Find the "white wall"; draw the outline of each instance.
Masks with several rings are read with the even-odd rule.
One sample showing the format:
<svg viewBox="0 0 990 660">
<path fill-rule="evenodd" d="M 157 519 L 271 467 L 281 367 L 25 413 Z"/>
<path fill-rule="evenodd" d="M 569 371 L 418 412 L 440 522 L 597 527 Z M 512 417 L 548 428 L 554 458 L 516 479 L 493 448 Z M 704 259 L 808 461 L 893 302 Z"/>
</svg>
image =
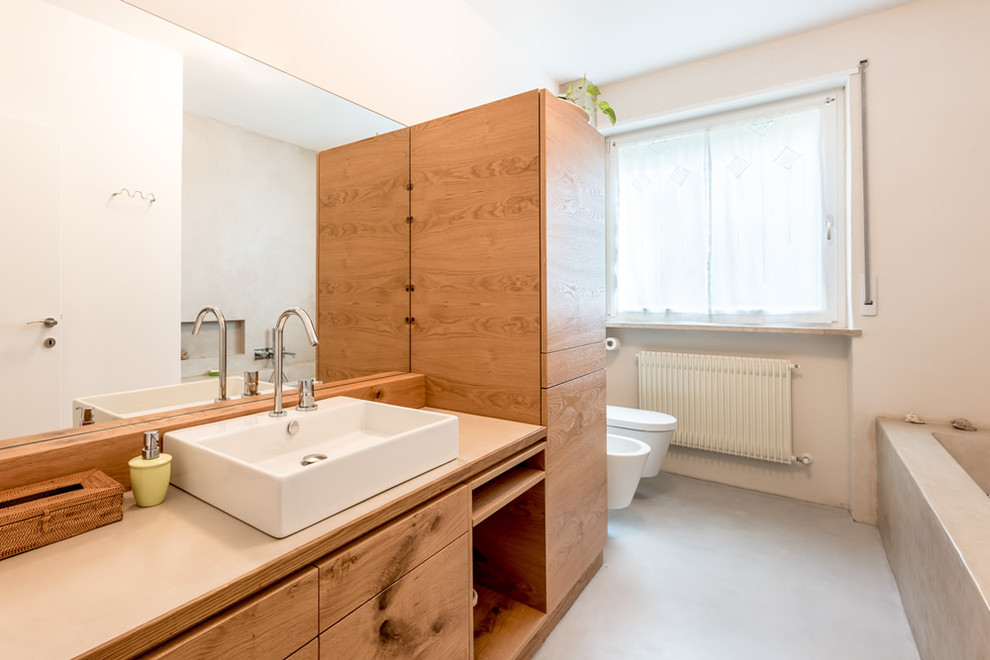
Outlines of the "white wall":
<svg viewBox="0 0 990 660">
<path fill-rule="evenodd" d="M 228 327 L 228 375 L 238 375 L 246 370 L 260 370 L 262 379 L 268 379 L 273 369 L 270 361 L 254 361 L 253 349 L 273 346 L 272 329 L 283 309 L 301 306 L 316 320 L 316 211 L 317 153 L 209 118 L 188 114 L 184 115 L 182 245 L 182 321 L 192 322 L 203 307 L 217 306 L 228 320 L 243 320 L 243 335 Z M 198 377 L 218 368 L 218 334 L 204 327 L 195 339 L 186 327 L 181 341 L 191 357 L 182 362 L 183 378 Z M 290 380 L 315 376 L 316 349 L 309 344 L 299 319 L 290 319 L 284 330 L 285 348 L 297 355 L 285 358 L 285 373 Z M 212 324 L 216 318 L 208 314 L 206 321 Z"/>
<path fill-rule="evenodd" d="M 859 60 L 868 59 L 870 190 L 874 271 L 879 275 L 878 317 L 854 317 L 855 326 L 863 329 L 862 337 L 845 340 L 827 338 L 787 344 L 788 356 L 813 367 L 802 375 L 799 415 L 810 415 L 804 406 L 835 407 L 835 393 L 846 387 L 836 342 L 849 341 L 850 446 L 848 475 L 840 463 L 830 465 L 821 477 L 830 483 L 820 487 L 817 474 L 804 488 L 761 473 L 746 481 L 751 486 L 814 501 L 849 482 L 848 504 L 857 520 L 876 521 L 876 460 L 872 418 L 881 413 L 901 415 L 911 411 L 932 419 L 971 418 L 978 426 L 990 424 L 990 351 L 986 349 L 990 314 L 986 284 L 990 277 L 990 260 L 986 255 L 990 237 L 985 190 L 990 144 L 990 91 L 984 70 L 990 57 L 986 28 L 990 23 L 990 4 L 982 0 L 919 0 L 913 3 L 811 32 L 610 85 L 603 93 L 626 123 L 741 94 L 773 88 L 855 68 Z M 677 343 L 687 349 L 718 343 L 719 348 L 778 352 L 776 343 L 760 348 L 741 334 L 721 341 L 700 333 L 678 336 Z M 636 375 L 627 361 L 609 368 L 609 401 L 620 396 L 617 383 L 628 383 Z M 728 467 L 713 459 L 711 465 L 691 467 L 698 476 L 729 481 Z M 841 439 L 817 438 L 803 449 L 819 455 Z M 666 344 L 673 332 L 658 331 L 638 339 L 650 344 Z M 815 423 L 795 425 L 798 439 L 812 439 Z M 807 351 L 828 353 L 829 368 L 808 360 Z M 852 264 L 853 282 L 862 270 L 861 257 Z M 860 257 L 861 239 L 853 252 Z"/>
<path fill-rule="evenodd" d="M 61 133 L 61 188 L 51 192 L 61 197 L 63 416 L 61 426 L 70 426 L 70 400 L 81 395 L 177 382 L 180 240 L 181 60 L 178 56 L 37 0 L 5 0 L 0 7 L 0 115 L 54 128 Z M 110 197 L 122 188 L 154 193 L 157 200 L 153 205 L 126 197 Z M 30 286 L 30 273 L 22 281 L 4 286 Z"/>
<path fill-rule="evenodd" d="M 127 0 L 128 2 L 400 122 L 411 125 L 536 88 L 555 88 L 555 82 L 522 56 L 463 0 L 425 0 L 418 2 L 397 2 L 393 0 L 363 0 L 359 2 L 325 2 L 321 0 L 239 0 L 235 2 L 216 0 Z"/>
</svg>

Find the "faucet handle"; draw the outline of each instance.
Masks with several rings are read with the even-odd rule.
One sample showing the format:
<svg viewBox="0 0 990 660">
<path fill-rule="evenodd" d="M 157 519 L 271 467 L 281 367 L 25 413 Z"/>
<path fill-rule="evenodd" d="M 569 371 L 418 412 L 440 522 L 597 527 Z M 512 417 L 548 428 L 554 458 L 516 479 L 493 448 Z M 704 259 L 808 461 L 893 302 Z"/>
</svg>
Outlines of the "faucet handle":
<svg viewBox="0 0 990 660">
<path fill-rule="evenodd" d="M 314 378 L 300 380 L 298 383 L 299 397 L 299 404 L 295 407 L 301 411 L 310 411 L 315 410 L 319 407 L 315 400 L 314 393 Z"/>
</svg>

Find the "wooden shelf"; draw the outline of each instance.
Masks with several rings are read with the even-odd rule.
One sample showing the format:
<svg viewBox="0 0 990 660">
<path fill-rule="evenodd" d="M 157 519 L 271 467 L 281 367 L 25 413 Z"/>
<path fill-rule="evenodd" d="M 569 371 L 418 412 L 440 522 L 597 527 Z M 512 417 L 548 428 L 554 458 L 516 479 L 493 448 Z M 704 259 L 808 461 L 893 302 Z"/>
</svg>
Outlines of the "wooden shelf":
<svg viewBox="0 0 990 660">
<path fill-rule="evenodd" d="M 482 485 L 472 492 L 472 525 L 476 526 L 494 513 L 541 481 L 545 479 L 545 472 L 539 469 L 523 466 L 517 466 Z"/>
<path fill-rule="evenodd" d="M 546 615 L 539 611 L 480 585 L 474 585 L 479 595 L 478 603 L 474 609 L 474 660 L 490 659 L 495 660 L 516 657 L 535 632 Z"/>
</svg>

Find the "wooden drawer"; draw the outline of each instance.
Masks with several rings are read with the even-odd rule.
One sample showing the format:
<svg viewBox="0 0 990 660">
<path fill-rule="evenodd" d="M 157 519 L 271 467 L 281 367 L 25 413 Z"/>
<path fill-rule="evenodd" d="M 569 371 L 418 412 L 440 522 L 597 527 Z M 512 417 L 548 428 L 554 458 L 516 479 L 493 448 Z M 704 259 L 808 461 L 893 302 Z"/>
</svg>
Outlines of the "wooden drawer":
<svg viewBox="0 0 990 660">
<path fill-rule="evenodd" d="M 316 567 L 320 569 L 320 631 L 325 630 L 352 612 L 359 606 L 435 554 L 441 549 L 469 529 L 471 505 L 467 487 L 461 486 L 415 510 L 362 537 L 353 543 L 317 562 Z"/>
<path fill-rule="evenodd" d="M 320 660 L 347 660 L 411 658 L 434 658 L 448 660 L 467 659 L 470 653 L 471 618 L 470 547 L 469 536 L 465 534 L 320 635 Z"/>
<path fill-rule="evenodd" d="M 251 598 L 174 639 L 146 656 L 158 660 L 176 660 L 188 658 L 216 658 L 261 659 L 286 658 L 317 636 L 318 572 L 312 566 L 260 592 Z"/>
</svg>

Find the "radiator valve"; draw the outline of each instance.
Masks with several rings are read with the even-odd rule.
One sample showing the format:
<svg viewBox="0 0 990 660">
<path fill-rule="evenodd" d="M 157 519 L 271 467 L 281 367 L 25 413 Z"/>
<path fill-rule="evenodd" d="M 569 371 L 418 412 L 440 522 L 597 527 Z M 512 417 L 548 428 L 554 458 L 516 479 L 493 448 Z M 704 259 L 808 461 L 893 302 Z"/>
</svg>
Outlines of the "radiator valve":
<svg viewBox="0 0 990 660">
<path fill-rule="evenodd" d="M 811 465 L 814 461 L 813 457 L 809 454 L 802 454 L 804 455 L 794 457 L 794 461 L 801 464 L 806 466 Z"/>
</svg>

